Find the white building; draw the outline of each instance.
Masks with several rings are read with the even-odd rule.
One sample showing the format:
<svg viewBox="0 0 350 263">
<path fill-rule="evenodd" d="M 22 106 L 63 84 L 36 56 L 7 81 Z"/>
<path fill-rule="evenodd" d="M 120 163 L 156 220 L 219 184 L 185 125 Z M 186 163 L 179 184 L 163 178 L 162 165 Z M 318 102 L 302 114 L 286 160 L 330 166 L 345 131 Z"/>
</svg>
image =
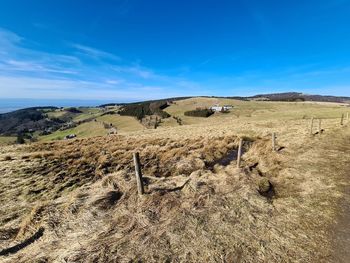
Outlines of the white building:
<svg viewBox="0 0 350 263">
<path fill-rule="evenodd" d="M 216 112 L 226 112 L 233 108 L 234 107 L 230 105 L 218 106 L 220 105 L 215 105 L 211 107 L 210 108 L 210 109 Z"/>
</svg>

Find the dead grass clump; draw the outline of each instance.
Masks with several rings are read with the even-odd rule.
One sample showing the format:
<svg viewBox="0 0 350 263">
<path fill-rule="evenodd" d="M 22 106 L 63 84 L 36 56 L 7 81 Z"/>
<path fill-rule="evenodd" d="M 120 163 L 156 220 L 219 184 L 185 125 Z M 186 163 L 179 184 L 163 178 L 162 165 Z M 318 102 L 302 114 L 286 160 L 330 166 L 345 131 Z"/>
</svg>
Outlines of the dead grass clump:
<svg viewBox="0 0 350 263">
<path fill-rule="evenodd" d="M 9 240 L 14 238 L 18 234 L 19 228 L 0 228 L 0 240 Z"/>
<path fill-rule="evenodd" d="M 244 158 L 247 164 L 253 164 L 258 163 L 260 169 L 264 172 L 269 171 L 269 174 L 273 175 L 277 175 L 279 170 L 281 169 L 281 162 L 284 157 L 276 152 L 272 152 L 271 140 L 266 138 L 260 139 L 255 141 L 254 143 L 250 143 L 250 147 L 249 152 L 246 153 Z"/>
<path fill-rule="evenodd" d="M 258 138 L 256 138 L 249 136 L 241 136 L 241 137 L 245 143 L 251 143 L 255 142 Z"/>
<path fill-rule="evenodd" d="M 31 211 L 22 221 L 20 225 L 20 229 L 19 230 L 16 238 L 21 239 L 34 233 L 39 227 L 43 218 L 45 209 L 46 209 L 47 204 L 43 203 L 44 204 L 38 204 L 33 207 Z"/>
<path fill-rule="evenodd" d="M 106 188 L 117 189 L 118 189 L 118 187 L 117 178 L 115 176 L 111 175 L 108 175 L 103 178 L 101 183 L 102 187 Z"/>
<path fill-rule="evenodd" d="M 120 200 L 123 195 L 120 191 L 119 191 L 113 190 L 115 191 L 110 191 L 98 197 L 92 204 L 94 206 L 102 210 L 106 210 L 110 209 Z"/>
<path fill-rule="evenodd" d="M 50 151 L 45 151 L 47 152 L 43 152 L 42 155 L 43 158 L 48 158 L 54 156 L 54 153 Z"/>
<path fill-rule="evenodd" d="M 42 154 L 43 153 L 35 153 L 30 156 L 34 159 L 39 159 L 43 157 Z"/>
<path fill-rule="evenodd" d="M 5 161 L 9 161 L 13 160 L 12 156 L 8 155 L 7 155 L 2 159 Z"/>
<path fill-rule="evenodd" d="M 261 194 L 265 194 L 269 192 L 272 186 L 270 182 L 267 178 L 264 177 L 262 178 L 258 181 L 258 189 Z"/>
<path fill-rule="evenodd" d="M 183 159 L 177 162 L 175 168 L 176 166 L 176 173 L 174 173 L 174 175 L 178 175 L 183 174 L 188 175 L 197 170 L 202 169 L 205 167 L 205 164 L 201 159 L 197 158 L 192 158 L 190 159 Z"/>
<path fill-rule="evenodd" d="M 97 164 L 99 169 L 105 168 L 111 165 L 111 163 L 110 156 L 106 154 L 102 154 L 104 155 L 100 155 L 97 160 Z"/>
<path fill-rule="evenodd" d="M 89 139 L 91 140 L 68 142 L 56 142 L 50 145 L 37 143 L 30 148 L 36 151 L 46 151 L 55 152 L 54 156 L 50 156 L 51 165 L 65 167 L 71 177 L 77 174 L 85 174 L 85 177 L 97 179 L 109 173 L 126 169 L 128 171 L 133 170 L 132 152 L 139 151 L 144 173 L 151 176 L 164 177 L 181 174 L 189 175 L 193 171 L 204 168 L 206 162 L 212 162 L 225 156 L 227 152 L 236 147 L 237 141 L 237 136 L 220 136 L 216 137 L 200 137 L 200 139 L 191 139 L 173 140 L 168 138 L 156 139 L 145 139 L 135 140 L 110 137 Z M 76 170 L 77 166 L 80 170 Z M 104 154 L 101 153 L 103 149 Z M 52 170 L 49 166 L 48 169 Z"/>
<path fill-rule="evenodd" d="M 76 214 L 82 210 L 86 201 L 90 196 L 89 193 L 88 193 L 84 191 L 80 191 L 78 190 L 75 194 L 71 195 L 69 200 L 64 208 L 65 208 L 65 210 L 72 214 Z"/>
</svg>

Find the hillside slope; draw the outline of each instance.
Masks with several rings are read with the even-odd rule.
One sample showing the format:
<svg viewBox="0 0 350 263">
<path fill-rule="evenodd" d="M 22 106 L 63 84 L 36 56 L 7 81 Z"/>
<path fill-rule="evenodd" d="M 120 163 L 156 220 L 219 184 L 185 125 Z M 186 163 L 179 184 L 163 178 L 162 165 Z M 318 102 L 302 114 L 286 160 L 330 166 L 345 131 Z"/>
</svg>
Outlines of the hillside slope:
<svg viewBox="0 0 350 263">
<path fill-rule="evenodd" d="M 313 262 L 340 262 L 335 254 L 340 257 L 343 250 L 335 252 L 334 232 L 341 231 L 334 223 L 340 212 L 339 205 L 349 202 L 343 191 L 349 189 L 348 166 L 350 131 L 349 126 L 340 128 L 337 120 L 324 120 L 324 133 L 310 136 L 306 130 L 308 120 L 284 120 L 282 127 L 279 120 L 270 122 L 258 121 L 249 124 L 233 119 L 224 123 L 188 126 L 191 131 L 182 127 L 168 128 L 141 133 L 60 142 L 38 143 L 26 146 L 12 146 L 1 149 L 1 197 L 0 219 L 1 225 L 0 262 L 133 262 L 179 262 L 281 262 L 290 261 Z M 140 151 L 146 186 L 146 196 L 137 196 L 132 156 L 133 151 Z M 243 169 L 237 169 L 235 161 L 221 162 L 237 150 L 237 135 L 245 135 L 249 128 L 251 137 L 246 139 Z M 269 196 L 261 195 L 258 190 L 263 177 L 269 179 L 274 188 Z M 270 130 L 278 131 L 279 152 L 271 152 Z"/>
</svg>

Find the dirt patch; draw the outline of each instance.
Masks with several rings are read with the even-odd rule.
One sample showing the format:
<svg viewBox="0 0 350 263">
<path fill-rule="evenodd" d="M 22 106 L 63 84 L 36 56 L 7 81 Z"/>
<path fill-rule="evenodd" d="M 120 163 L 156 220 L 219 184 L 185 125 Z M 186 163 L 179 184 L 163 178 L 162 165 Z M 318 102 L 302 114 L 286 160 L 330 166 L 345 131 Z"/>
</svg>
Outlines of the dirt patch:
<svg viewBox="0 0 350 263">
<path fill-rule="evenodd" d="M 330 237 L 332 241 L 332 245 L 333 247 L 330 259 L 330 261 L 340 263 L 345 263 L 349 262 L 350 256 L 350 186 L 349 182 L 350 178 L 349 176 L 350 166 L 349 162 L 350 154 L 350 146 L 348 143 L 337 145 L 341 153 L 338 158 L 345 160 L 341 166 L 340 165 L 341 169 L 337 170 L 337 174 L 333 174 L 340 185 L 341 192 L 341 196 L 336 206 L 336 210 L 337 216 L 334 224 L 330 226 Z M 344 135 L 344 141 L 348 142 L 350 139 L 350 135 Z"/>
<path fill-rule="evenodd" d="M 340 212 L 336 223 L 331 229 L 334 249 L 332 257 L 333 262 L 345 263 L 349 262 L 350 256 L 350 192 L 348 187 L 348 189 L 339 205 Z"/>
</svg>

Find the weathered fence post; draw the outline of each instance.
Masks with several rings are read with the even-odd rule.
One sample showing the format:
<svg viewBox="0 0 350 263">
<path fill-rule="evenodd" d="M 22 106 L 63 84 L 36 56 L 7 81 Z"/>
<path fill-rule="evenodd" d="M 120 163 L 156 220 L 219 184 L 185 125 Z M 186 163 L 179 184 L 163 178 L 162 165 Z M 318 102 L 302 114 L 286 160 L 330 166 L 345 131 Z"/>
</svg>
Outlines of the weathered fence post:
<svg viewBox="0 0 350 263">
<path fill-rule="evenodd" d="M 318 128 L 318 133 L 321 134 L 321 119 L 319 119 Z"/>
<path fill-rule="evenodd" d="M 142 177 L 141 165 L 140 162 L 139 153 L 137 152 L 135 153 L 133 153 L 133 157 L 135 168 L 135 172 L 137 184 L 138 192 L 140 195 L 144 194 L 144 189 Z"/>
<path fill-rule="evenodd" d="M 274 131 L 272 134 L 272 151 L 275 151 L 276 149 L 276 134 Z"/>
<path fill-rule="evenodd" d="M 313 133 L 313 129 L 314 117 L 311 118 L 310 131 L 311 136 Z"/>
<path fill-rule="evenodd" d="M 238 150 L 237 157 L 237 168 L 240 168 L 241 160 L 242 150 L 243 140 L 244 139 L 240 138 Z"/>
<path fill-rule="evenodd" d="M 349 113 L 348 111 L 346 116 L 348 116 L 346 118 L 348 123 L 349 121 Z"/>
<path fill-rule="evenodd" d="M 341 117 L 340 125 L 343 125 L 344 114 L 342 114 Z"/>
</svg>

